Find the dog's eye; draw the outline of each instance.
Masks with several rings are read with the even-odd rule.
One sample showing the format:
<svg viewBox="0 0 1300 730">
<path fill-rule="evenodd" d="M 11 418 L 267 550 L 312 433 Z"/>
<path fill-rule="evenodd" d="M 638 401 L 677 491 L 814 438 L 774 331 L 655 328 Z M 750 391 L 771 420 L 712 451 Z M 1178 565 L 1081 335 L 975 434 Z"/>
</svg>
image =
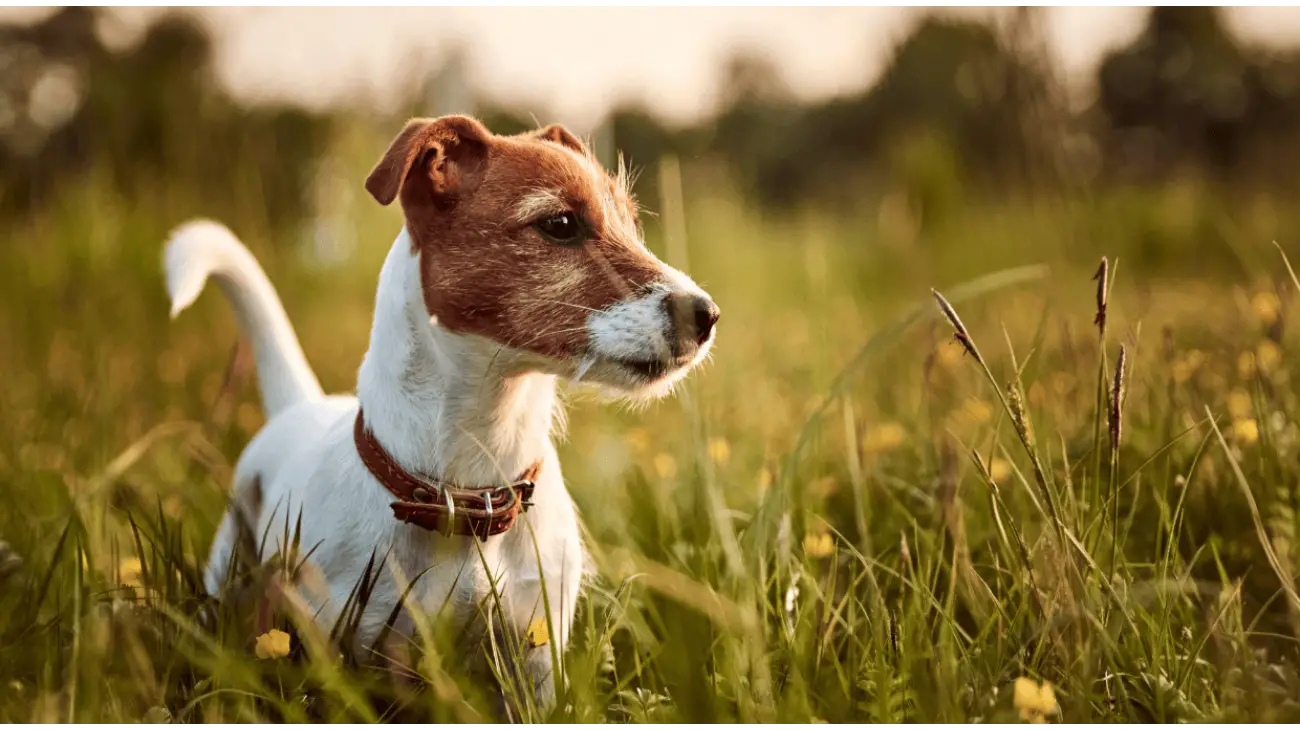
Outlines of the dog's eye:
<svg viewBox="0 0 1300 730">
<path fill-rule="evenodd" d="M 564 213 L 539 219 L 534 225 L 537 230 L 554 245 L 576 247 L 585 242 L 586 236 L 585 228 L 579 218 L 574 213 Z"/>
</svg>

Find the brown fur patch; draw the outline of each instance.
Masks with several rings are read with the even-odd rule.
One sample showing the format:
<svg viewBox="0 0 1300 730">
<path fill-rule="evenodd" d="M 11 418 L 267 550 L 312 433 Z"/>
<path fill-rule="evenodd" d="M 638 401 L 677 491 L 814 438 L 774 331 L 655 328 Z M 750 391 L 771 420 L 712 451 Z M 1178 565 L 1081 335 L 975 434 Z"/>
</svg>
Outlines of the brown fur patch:
<svg viewBox="0 0 1300 730">
<path fill-rule="evenodd" d="M 494 136 L 477 122 L 464 117 L 446 117 L 435 120 L 413 120 L 399 135 L 367 181 L 367 189 L 384 205 L 400 195 L 408 231 L 420 256 L 421 277 L 427 311 L 451 331 L 481 335 L 506 345 L 555 358 L 578 356 L 587 345 L 586 318 L 638 293 L 648 284 L 663 278 L 661 263 L 641 245 L 635 204 L 625 186 L 606 172 L 573 135 L 557 125 L 512 137 Z M 529 222 L 516 220 L 514 213 L 526 196 L 552 190 L 590 229 L 590 239 L 580 248 L 565 248 L 548 243 Z"/>
</svg>

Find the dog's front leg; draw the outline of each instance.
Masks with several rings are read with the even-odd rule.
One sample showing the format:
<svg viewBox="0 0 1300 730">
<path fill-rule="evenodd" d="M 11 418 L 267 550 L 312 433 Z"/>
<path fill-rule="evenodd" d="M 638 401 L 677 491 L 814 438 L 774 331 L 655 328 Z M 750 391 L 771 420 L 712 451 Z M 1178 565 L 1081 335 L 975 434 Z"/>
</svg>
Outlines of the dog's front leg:
<svg viewBox="0 0 1300 730">
<path fill-rule="evenodd" d="M 525 661 L 525 672 L 532 682 L 532 689 L 538 711 L 544 719 L 553 709 L 555 702 L 555 683 L 553 658 L 550 646 L 541 646 L 528 649 Z"/>
<path fill-rule="evenodd" d="M 515 661 L 519 662 L 509 678 L 504 679 L 510 687 L 502 686 L 496 702 L 496 716 L 514 722 L 523 720 L 534 721 L 545 721 L 555 706 L 555 688 L 554 663 L 550 646 L 525 647 Z"/>
</svg>

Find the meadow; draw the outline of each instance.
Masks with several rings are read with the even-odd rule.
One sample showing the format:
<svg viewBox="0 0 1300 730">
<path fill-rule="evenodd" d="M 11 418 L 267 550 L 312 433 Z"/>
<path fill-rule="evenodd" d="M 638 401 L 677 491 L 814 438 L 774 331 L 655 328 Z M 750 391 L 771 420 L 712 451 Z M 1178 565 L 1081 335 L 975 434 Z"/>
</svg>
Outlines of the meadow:
<svg viewBox="0 0 1300 730">
<path fill-rule="evenodd" d="M 750 206 L 712 172 L 667 162 L 649 196 L 648 245 L 704 285 L 724 310 L 714 358 L 670 399 L 641 408 L 606 403 L 573 388 L 561 456 L 597 569 L 580 610 L 557 708 L 547 717 L 519 698 L 516 717 L 572 721 L 1300 721 L 1297 486 L 1300 413 L 1292 351 L 1296 281 L 1282 252 L 1300 259 L 1294 210 L 1271 197 L 1230 197 L 1197 182 L 961 203 L 935 213 L 901 192 L 847 213 L 808 209 L 777 214 Z M 210 292 L 172 323 L 158 261 L 167 230 L 193 215 L 215 214 L 212 201 L 178 199 L 162 182 L 151 197 L 129 200 L 94 175 L 67 187 L 0 246 L 0 721 L 476 720 L 490 708 L 484 680 L 462 675 L 443 635 L 433 630 L 405 667 L 354 666 L 289 618 L 215 613 L 196 582 L 241 448 L 263 423 L 250 362 L 224 300 Z M 339 142 L 339 183 L 321 204 L 333 233 L 356 246 L 342 263 L 307 258 L 295 237 L 270 230 L 255 189 L 236 191 L 216 208 L 263 262 L 327 391 L 351 391 L 368 336 L 376 276 L 401 219 L 363 196 L 360 183 L 384 137 L 357 133 Z M 287 656 L 259 639 L 273 626 L 292 635 Z M 931 288 L 944 295 L 960 324 L 943 314 Z M 494 668 L 508 678 L 510 661 L 498 651 Z M 1104 297 L 1094 275 L 1107 256 Z"/>
</svg>

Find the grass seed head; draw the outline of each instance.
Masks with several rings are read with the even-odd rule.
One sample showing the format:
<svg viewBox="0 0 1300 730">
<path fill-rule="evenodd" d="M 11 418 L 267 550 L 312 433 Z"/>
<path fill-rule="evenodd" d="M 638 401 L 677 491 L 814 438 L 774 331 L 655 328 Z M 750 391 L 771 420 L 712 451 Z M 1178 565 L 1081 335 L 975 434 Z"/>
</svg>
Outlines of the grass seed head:
<svg viewBox="0 0 1300 730">
<path fill-rule="evenodd" d="M 1007 399 L 1014 426 L 1021 441 L 1030 447 L 1033 442 L 1033 435 L 1029 419 L 1026 411 L 1024 394 L 1019 380 L 1012 380 L 1007 387 Z"/>
<path fill-rule="evenodd" d="M 1100 334 L 1104 337 L 1106 325 L 1108 297 L 1109 273 L 1109 263 L 1108 258 L 1103 256 L 1093 279 L 1097 282 L 1096 305 L 1097 310 L 1094 322 L 1097 326 Z"/>
<path fill-rule="evenodd" d="M 932 293 L 942 312 L 954 329 L 955 339 L 962 345 L 966 352 L 982 364 L 984 362 L 973 341 L 967 329 L 952 306 L 941 293 L 932 288 Z"/>
<path fill-rule="evenodd" d="M 1110 412 L 1110 435 L 1113 448 L 1118 450 L 1122 433 L 1122 406 L 1125 384 L 1126 348 L 1121 344 L 1118 357 L 1111 395 Z"/>
</svg>

